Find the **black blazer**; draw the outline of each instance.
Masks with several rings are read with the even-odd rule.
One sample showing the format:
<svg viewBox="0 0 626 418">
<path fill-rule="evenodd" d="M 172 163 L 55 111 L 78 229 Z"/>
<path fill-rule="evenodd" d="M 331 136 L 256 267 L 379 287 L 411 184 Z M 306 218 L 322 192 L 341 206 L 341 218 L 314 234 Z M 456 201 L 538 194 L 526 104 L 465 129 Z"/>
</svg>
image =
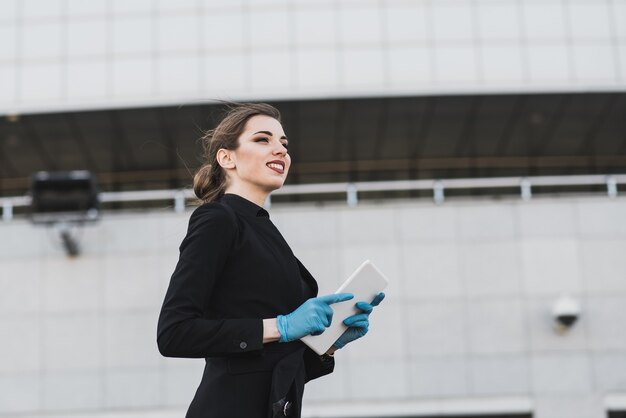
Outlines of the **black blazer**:
<svg viewBox="0 0 626 418">
<path fill-rule="evenodd" d="M 227 194 L 220 201 L 201 205 L 191 215 L 187 233 L 180 246 L 180 257 L 170 281 L 158 321 L 157 344 L 162 355 L 170 357 L 205 358 L 206 364 L 202 380 L 187 413 L 188 418 L 234 417 L 261 418 L 280 416 L 285 401 L 293 402 L 293 416 L 299 416 L 304 382 L 332 372 L 335 362 L 323 360 L 300 342 L 262 344 L 262 319 L 292 312 L 307 299 L 317 295 L 318 288 L 315 279 L 295 256 L 263 208 L 237 195 Z"/>
</svg>

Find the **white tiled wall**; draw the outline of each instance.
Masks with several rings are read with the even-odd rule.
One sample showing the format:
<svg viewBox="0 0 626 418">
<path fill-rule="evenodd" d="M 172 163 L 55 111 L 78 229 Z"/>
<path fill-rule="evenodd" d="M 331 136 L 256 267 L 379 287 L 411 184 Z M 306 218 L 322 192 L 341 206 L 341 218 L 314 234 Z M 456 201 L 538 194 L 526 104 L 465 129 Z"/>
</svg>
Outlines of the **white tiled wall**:
<svg viewBox="0 0 626 418">
<path fill-rule="evenodd" d="M 215 99 L 263 99 L 457 93 L 604 90 L 625 90 L 626 78 L 626 0 L 363 0 L 359 1 L 317 0 L 210 0 L 156 1 L 2 0 L 0 12 L 0 113 L 138 105 L 176 104 Z"/>
<path fill-rule="evenodd" d="M 330 293 L 364 258 L 370 258 L 391 278 L 387 299 L 372 317 L 369 336 L 337 354 L 336 373 L 308 384 L 305 397 L 308 407 L 335 401 L 347 406 L 366 402 L 399 402 L 517 396 L 530 397 L 537 417 L 604 418 L 600 400 L 607 393 L 626 393 L 626 327 L 626 284 L 624 198 L 581 198 L 532 201 L 447 202 L 439 206 L 426 202 L 365 203 L 353 209 L 342 205 L 314 206 L 273 206 L 271 216 L 298 256 L 318 280 L 323 293 Z M 0 394 L 0 415 L 106 411 L 147 411 L 146 416 L 171 407 L 179 416 L 192 397 L 202 373 L 203 360 L 162 358 L 156 348 L 156 324 L 159 310 L 190 214 L 156 213 L 143 214 L 108 214 L 101 223 L 86 228 L 81 235 L 82 257 L 67 259 L 54 233 L 19 220 L 0 224 L 0 333 L 5 338 L 0 346 Z M 551 316 L 552 303 L 565 292 L 581 301 L 581 320 L 565 336 L 555 332 Z"/>
</svg>

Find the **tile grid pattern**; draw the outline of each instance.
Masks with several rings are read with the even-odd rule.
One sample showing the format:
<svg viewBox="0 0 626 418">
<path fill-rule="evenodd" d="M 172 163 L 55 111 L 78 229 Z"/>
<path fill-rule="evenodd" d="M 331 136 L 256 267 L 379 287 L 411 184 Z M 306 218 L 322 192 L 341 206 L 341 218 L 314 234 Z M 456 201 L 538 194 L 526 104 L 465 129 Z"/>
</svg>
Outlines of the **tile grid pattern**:
<svg viewBox="0 0 626 418">
<path fill-rule="evenodd" d="M 190 0 L 182 2 L 146 1 L 132 2 L 96 0 L 82 3 L 77 0 L 6 0 L 0 22 L 0 90 L 0 112 L 48 110 L 71 108 L 188 102 L 211 99 L 338 97 L 361 95 L 430 94 L 457 92 L 572 90 L 623 90 L 626 85 L 626 0 L 468 0 L 285 1 L 214 1 Z"/>
<path fill-rule="evenodd" d="M 340 352 L 337 372 L 331 377 L 308 384 L 306 402 L 443 399 L 453 397 L 530 396 L 537 401 L 537 416 L 542 417 L 578 402 L 586 404 L 574 418 L 601 418 L 596 399 L 606 393 L 626 391 L 626 333 L 620 326 L 626 319 L 626 262 L 622 261 L 626 245 L 625 199 L 578 198 L 524 202 L 515 201 L 449 202 L 441 206 L 420 202 L 391 202 L 354 207 L 273 207 L 272 217 L 298 256 L 319 280 L 323 292 L 331 292 L 364 258 L 370 258 L 392 278 L 385 306 L 372 317 L 372 333 L 350 350 Z M 2 345 L 0 359 L 0 390 L 11 395 L 0 397 L 0 413 L 68 411 L 105 408 L 182 407 L 188 403 L 202 374 L 202 360 L 162 359 L 156 350 L 155 333 L 158 310 L 177 257 L 177 248 L 185 231 L 188 214 L 151 213 L 113 215 L 80 233 L 84 254 L 76 260 L 66 259 L 55 233 L 17 220 L 0 227 L 0 334 L 12 336 Z M 566 337 L 553 332 L 550 313 L 553 302 L 564 292 L 579 298 L 584 309 L 580 321 Z M 379 384 L 371 386 L 371 376 L 375 376 Z"/>
</svg>

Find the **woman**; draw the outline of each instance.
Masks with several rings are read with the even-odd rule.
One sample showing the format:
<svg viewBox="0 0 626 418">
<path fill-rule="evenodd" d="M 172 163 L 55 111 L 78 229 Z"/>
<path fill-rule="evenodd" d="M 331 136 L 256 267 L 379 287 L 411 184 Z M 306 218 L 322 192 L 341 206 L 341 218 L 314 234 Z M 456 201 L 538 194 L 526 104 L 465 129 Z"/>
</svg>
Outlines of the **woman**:
<svg viewBox="0 0 626 418">
<path fill-rule="evenodd" d="M 332 320 L 332 304 L 352 299 L 350 293 L 316 297 L 318 288 L 315 280 L 293 253 L 263 208 L 267 195 L 283 185 L 291 163 L 287 140 L 276 109 L 266 104 L 246 104 L 233 107 L 219 125 L 204 138 L 208 161 L 194 176 L 194 192 L 203 203 L 191 214 L 187 234 L 180 246 L 180 256 L 168 288 L 159 318 L 157 336 L 158 348 L 162 355 L 170 357 L 206 358 L 203 377 L 187 413 L 189 418 L 300 416 L 302 396 L 305 382 L 332 372 L 334 367 L 333 352 L 365 334 L 368 328 L 368 315 L 385 295 L 379 294 L 372 303 L 359 302 L 355 305 L 363 312 L 343 320 L 349 328 L 325 355 L 320 357 L 298 340 L 305 335 L 322 333 Z"/>
</svg>

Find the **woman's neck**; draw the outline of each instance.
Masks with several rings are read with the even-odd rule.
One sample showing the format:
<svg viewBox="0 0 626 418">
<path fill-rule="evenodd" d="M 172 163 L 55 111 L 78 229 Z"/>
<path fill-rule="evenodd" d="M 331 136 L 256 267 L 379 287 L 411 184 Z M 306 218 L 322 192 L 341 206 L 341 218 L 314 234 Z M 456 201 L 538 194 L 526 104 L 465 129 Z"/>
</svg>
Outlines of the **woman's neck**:
<svg viewBox="0 0 626 418">
<path fill-rule="evenodd" d="M 224 193 L 235 194 L 244 198 L 256 204 L 261 207 L 263 207 L 269 193 L 264 191 L 258 190 L 249 190 L 245 188 L 241 187 L 237 187 L 233 185 L 226 188 Z"/>
</svg>

